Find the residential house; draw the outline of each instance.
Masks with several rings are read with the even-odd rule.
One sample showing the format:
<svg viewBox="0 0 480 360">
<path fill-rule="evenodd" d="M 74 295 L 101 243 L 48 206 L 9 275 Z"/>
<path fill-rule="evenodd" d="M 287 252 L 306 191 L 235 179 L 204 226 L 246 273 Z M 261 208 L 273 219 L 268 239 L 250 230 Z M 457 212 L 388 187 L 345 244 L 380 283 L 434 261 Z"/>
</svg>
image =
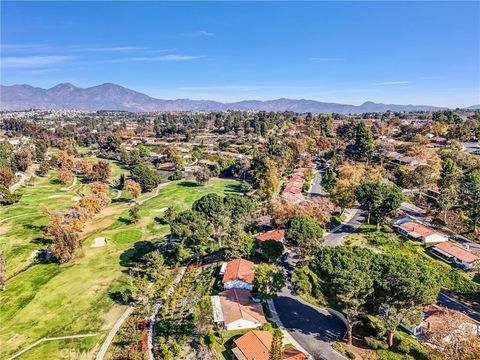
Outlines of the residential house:
<svg viewBox="0 0 480 360">
<path fill-rule="evenodd" d="M 262 242 L 269 240 L 273 240 L 281 242 L 283 242 L 285 237 L 285 230 L 281 229 L 276 229 L 260 234 L 256 235 L 256 240 L 261 243 Z"/>
<path fill-rule="evenodd" d="M 235 330 L 255 328 L 262 326 L 266 321 L 266 320 L 262 305 L 253 301 L 250 291 L 241 289 L 233 288 L 222 292 L 215 296 L 211 297 L 213 309 L 214 322 L 218 325 L 224 327 L 227 331 Z"/>
<path fill-rule="evenodd" d="M 463 331 L 467 330 L 478 336 L 480 333 L 480 323 L 461 312 L 449 309 L 433 304 L 424 308 L 422 321 L 418 324 L 409 324 L 401 323 L 400 326 L 414 336 L 424 335 L 428 331 L 435 331 L 442 328 L 443 324 L 442 314 L 443 316 L 447 311 L 454 312 L 457 317 L 462 320 L 460 326 Z"/>
<path fill-rule="evenodd" d="M 461 267 L 465 270 L 480 269 L 480 252 L 474 252 L 470 250 L 468 246 L 466 248 L 460 245 L 456 244 L 452 242 L 445 242 L 436 245 L 431 248 L 430 252 L 435 256 L 449 263 L 457 265 Z"/>
<path fill-rule="evenodd" d="M 253 262 L 243 259 L 236 259 L 227 263 L 223 277 L 222 282 L 224 290 L 225 289 L 237 288 L 240 289 L 252 290 L 253 288 L 254 273 L 255 271 Z"/>
<path fill-rule="evenodd" d="M 175 169 L 175 165 L 171 162 L 164 162 L 166 163 L 161 163 L 157 165 L 158 170 L 167 171 L 174 171 Z"/>
<path fill-rule="evenodd" d="M 431 243 L 435 243 L 444 242 L 448 241 L 448 235 L 436 229 L 431 228 L 407 218 L 405 218 L 396 222 L 396 226 L 399 233 L 415 240 L 419 240 L 426 244 Z"/>
<path fill-rule="evenodd" d="M 236 360 L 268 360 L 273 340 L 273 336 L 267 331 L 253 330 L 248 332 L 234 341 L 236 347 L 231 350 Z M 282 350 L 282 360 L 307 360 L 307 356 L 303 353 L 293 348 Z"/>
</svg>

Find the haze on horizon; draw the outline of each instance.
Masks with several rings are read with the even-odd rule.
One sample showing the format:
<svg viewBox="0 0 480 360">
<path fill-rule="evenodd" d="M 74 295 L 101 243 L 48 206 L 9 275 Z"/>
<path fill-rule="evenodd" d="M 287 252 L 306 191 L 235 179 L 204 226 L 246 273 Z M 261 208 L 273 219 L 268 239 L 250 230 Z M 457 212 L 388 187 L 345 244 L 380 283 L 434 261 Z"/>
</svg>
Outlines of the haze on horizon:
<svg viewBox="0 0 480 360">
<path fill-rule="evenodd" d="M 84 87 L 111 82 L 163 99 L 187 98 L 216 100 L 226 102 L 250 99 L 300 98 L 357 105 L 367 101 L 401 104 L 424 104 L 437 106 L 464 107 L 480 103 L 480 2 L 302 2 L 229 3 L 211 2 L 43 2 L 1 2 L 1 81 L 2 85 L 25 84 L 48 88 L 65 81 Z"/>
</svg>

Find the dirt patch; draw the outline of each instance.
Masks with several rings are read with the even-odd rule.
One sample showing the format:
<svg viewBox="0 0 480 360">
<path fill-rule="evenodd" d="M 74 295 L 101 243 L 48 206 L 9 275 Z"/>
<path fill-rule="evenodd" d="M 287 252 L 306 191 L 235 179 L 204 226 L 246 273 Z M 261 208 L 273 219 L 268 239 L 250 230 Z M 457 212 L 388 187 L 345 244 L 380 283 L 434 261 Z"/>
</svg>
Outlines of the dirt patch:
<svg viewBox="0 0 480 360">
<path fill-rule="evenodd" d="M 106 239 L 103 237 L 98 237 L 94 239 L 94 243 L 90 246 L 93 248 L 103 247 L 107 245 Z"/>
<path fill-rule="evenodd" d="M 164 208 L 156 209 L 153 211 L 158 212 L 164 212 L 169 208 L 166 207 Z"/>
</svg>

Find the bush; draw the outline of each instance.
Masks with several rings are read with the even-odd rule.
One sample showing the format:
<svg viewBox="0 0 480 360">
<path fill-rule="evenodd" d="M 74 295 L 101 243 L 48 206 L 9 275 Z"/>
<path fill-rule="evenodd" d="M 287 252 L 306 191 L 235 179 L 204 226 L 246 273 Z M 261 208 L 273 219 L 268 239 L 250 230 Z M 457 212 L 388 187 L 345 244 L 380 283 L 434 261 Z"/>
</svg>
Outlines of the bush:
<svg viewBox="0 0 480 360">
<path fill-rule="evenodd" d="M 369 334 L 376 338 L 381 338 L 385 336 L 387 331 L 382 321 L 379 317 L 371 315 L 367 315 L 364 320 L 366 330 L 367 330 Z"/>
<path fill-rule="evenodd" d="M 332 347 L 339 352 L 345 355 L 350 359 L 355 359 L 356 357 L 354 353 L 348 349 L 345 349 L 344 345 L 343 344 L 339 342 L 336 342 L 332 344 Z"/>
<path fill-rule="evenodd" d="M 306 266 L 303 267 L 295 269 L 292 276 L 292 283 L 294 284 L 296 291 L 300 294 L 311 294 L 312 290 L 312 284 L 311 284 L 309 276 L 308 277 Z"/>
<path fill-rule="evenodd" d="M 401 341 L 397 343 L 396 348 L 398 352 L 405 354 L 409 354 L 409 353 L 411 349 L 410 344 L 404 341 Z"/>
<path fill-rule="evenodd" d="M 384 342 L 380 340 L 376 339 L 372 337 L 365 337 L 365 342 L 368 347 L 374 349 L 374 350 L 381 349 L 387 349 L 388 347 L 388 345 Z"/>
</svg>

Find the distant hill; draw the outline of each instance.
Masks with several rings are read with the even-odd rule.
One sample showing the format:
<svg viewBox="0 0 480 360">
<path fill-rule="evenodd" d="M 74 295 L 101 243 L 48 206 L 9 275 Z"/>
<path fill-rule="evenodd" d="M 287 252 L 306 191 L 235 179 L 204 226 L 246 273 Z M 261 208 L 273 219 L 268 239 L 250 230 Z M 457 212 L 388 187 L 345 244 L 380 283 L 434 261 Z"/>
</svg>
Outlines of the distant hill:
<svg viewBox="0 0 480 360">
<path fill-rule="evenodd" d="M 150 111 L 211 111 L 244 110 L 285 111 L 347 114 L 352 113 L 395 111 L 429 111 L 441 108 L 425 105 L 400 105 L 366 102 L 359 106 L 315 101 L 302 99 L 298 100 L 285 98 L 265 101 L 251 100 L 229 103 L 206 100 L 195 100 L 187 99 L 167 100 L 157 99 L 133 90 L 111 83 L 85 88 L 80 88 L 68 83 L 61 83 L 49 89 L 45 89 L 28 85 L 0 86 L 0 110 L 50 109 L 106 110 L 120 110 L 137 112 Z"/>
<path fill-rule="evenodd" d="M 467 108 L 467 109 L 472 110 L 480 110 L 480 104 L 476 104 L 478 105 L 473 105 Z"/>
</svg>

